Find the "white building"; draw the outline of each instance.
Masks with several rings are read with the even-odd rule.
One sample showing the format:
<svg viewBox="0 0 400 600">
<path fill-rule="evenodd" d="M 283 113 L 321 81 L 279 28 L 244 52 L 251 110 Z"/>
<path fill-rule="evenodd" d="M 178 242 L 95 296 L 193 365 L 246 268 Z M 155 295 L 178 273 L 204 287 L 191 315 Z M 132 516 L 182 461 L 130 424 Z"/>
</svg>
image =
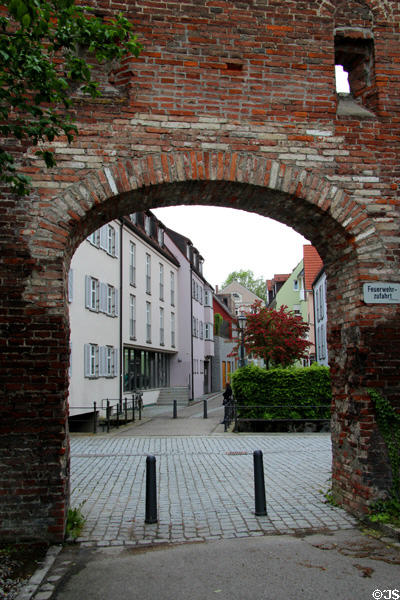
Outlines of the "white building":
<svg viewBox="0 0 400 600">
<path fill-rule="evenodd" d="M 213 354 L 213 324 L 212 289 L 202 277 L 202 259 L 189 240 L 174 232 L 167 232 L 162 223 L 148 210 L 113 221 L 93 233 L 79 246 L 71 262 L 69 277 L 69 289 L 71 346 L 69 401 L 71 422 L 83 420 L 93 413 L 94 401 L 97 409 L 105 409 L 107 399 L 115 403 L 137 391 L 143 391 L 143 405 L 172 400 L 178 396 L 185 402 L 211 390 L 210 358 Z"/>
<path fill-rule="evenodd" d="M 327 335 L 327 310 L 326 289 L 327 281 L 325 272 L 323 268 L 317 276 L 313 284 L 314 304 L 315 326 L 315 335 L 316 361 L 322 365 L 329 366 L 328 358 Z"/>
<path fill-rule="evenodd" d="M 106 399 L 115 401 L 136 390 L 142 390 L 144 404 L 156 403 L 161 389 L 170 386 L 170 357 L 178 351 L 179 335 L 176 326 L 179 308 L 175 287 L 178 277 L 179 263 L 165 246 L 163 225 L 150 213 L 138 213 L 129 218 L 115 220 L 96 231 L 79 246 L 72 259 L 69 277 L 69 290 L 71 337 L 71 348 L 69 400 L 71 417 L 92 411 L 94 401 L 99 409 L 104 407 Z"/>
<path fill-rule="evenodd" d="M 211 359 L 214 354 L 212 288 L 203 277 L 203 259 L 190 240 L 181 234 L 168 229 L 166 236 L 166 244 L 171 252 L 177 257 L 180 265 L 178 276 L 179 303 L 181 307 L 179 315 L 180 346 L 178 354 L 172 359 L 171 374 L 171 386 L 188 386 L 189 398 L 193 399 L 211 391 Z"/>
</svg>

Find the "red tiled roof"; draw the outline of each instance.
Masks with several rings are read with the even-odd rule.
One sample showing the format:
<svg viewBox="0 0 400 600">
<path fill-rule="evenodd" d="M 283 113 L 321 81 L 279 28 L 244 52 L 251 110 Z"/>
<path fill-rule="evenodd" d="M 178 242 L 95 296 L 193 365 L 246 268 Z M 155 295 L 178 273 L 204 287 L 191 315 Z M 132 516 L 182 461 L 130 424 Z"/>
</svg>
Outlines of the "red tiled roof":
<svg viewBox="0 0 400 600">
<path fill-rule="evenodd" d="M 303 248 L 304 272 L 305 274 L 305 290 L 312 290 L 312 284 L 323 265 L 323 262 L 314 246 L 310 245 L 304 245 Z"/>
</svg>

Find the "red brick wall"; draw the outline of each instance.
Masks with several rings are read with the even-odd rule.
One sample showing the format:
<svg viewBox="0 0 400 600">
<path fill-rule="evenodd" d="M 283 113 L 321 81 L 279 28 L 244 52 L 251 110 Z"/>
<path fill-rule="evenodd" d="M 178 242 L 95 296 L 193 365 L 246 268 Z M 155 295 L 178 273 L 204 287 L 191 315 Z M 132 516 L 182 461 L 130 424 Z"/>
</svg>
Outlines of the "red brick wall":
<svg viewBox="0 0 400 600">
<path fill-rule="evenodd" d="M 112 218 L 140 209 L 177 204 L 212 204 L 254 211 L 296 228 L 317 248 L 327 270 L 330 332 L 329 339 L 335 407 L 332 427 L 334 491 L 349 509 L 359 513 L 389 485 L 390 473 L 366 390 L 372 384 L 398 403 L 399 307 L 363 304 L 362 283 L 370 280 L 399 281 L 398 221 L 400 64 L 399 3 L 392 1 L 205 0 L 169 1 L 144 0 L 124 3 L 96 3 L 106 15 L 122 9 L 133 19 L 145 50 L 139 59 L 128 60 L 112 73 L 100 72 L 106 87 L 104 97 L 96 102 L 76 96 L 75 109 L 80 135 L 70 147 L 62 138 L 54 143 L 59 166 L 48 172 L 34 156 L 34 148 L 19 154 L 23 169 L 33 177 L 34 190 L 30 198 L 20 201 L 3 192 L 0 205 L 1 345 L 3 349 L 0 377 L 2 393 L 0 427 L 0 538 L 61 540 L 68 497 L 68 449 L 66 425 L 68 338 L 68 311 L 65 299 L 65 281 L 72 252 L 87 234 Z M 348 26 L 356 40 L 355 27 L 374 43 L 373 114 L 367 117 L 338 116 L 334 84 L 335 28 Z"/>
</svg>

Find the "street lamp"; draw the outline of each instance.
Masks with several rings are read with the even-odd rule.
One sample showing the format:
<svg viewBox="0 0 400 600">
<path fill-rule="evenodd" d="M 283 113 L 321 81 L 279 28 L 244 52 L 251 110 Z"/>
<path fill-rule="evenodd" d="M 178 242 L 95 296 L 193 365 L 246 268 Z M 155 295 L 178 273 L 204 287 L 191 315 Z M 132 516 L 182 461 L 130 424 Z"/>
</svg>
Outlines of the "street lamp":
<svg viewBox="0 0 400 600">
<path fill-rule="evenodd" d="M 247 322 L 246 315 L 242 314 L 238 317 L 237 322 L 238 320 L 238 326 L 240 334 L 240 356 L 239 367 L 244 367 L 245 365 L 245 356 L 244 337 L 244 333 L 246 326 L 246 320 Z"/>
</svg>

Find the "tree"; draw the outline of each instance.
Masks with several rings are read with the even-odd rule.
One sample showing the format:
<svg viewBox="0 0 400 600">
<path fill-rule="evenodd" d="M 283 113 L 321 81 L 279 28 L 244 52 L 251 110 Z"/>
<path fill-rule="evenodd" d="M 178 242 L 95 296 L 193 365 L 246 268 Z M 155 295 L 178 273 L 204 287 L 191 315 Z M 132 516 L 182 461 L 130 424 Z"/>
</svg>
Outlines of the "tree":
<svg viewBox="0 0 400 600">
<path fill-rule="evenodd" d="M 9 185 L 12 191 L 22 195 L 29 192 L 29 178 L 19 172 L 11 153 L 16 144 L 23 148 L 32 145 L 41 148 L 35 153 L 44 159 L 47 168 L 55 165 L 54 153 L 45 144 L 64 134 L 70 143 L 79 132 L 73 122 L 71 110 L 73 102 L 70 93 L 78 86 L 82 86 L 81 91 L 93 98 L 100 95 L 98 82 L 92 78 L 92 67 L 88 61 L 89 57 L 101 63 L 117 60 L 128 54 L 139 56 L 141 46 L 132 32 L 132 24 L 121 14 L 112 19 L 103 19 L 95 15 L 92 8 L 76 6 L 73 0 L 5 0 L 0 13 L 0 135 L 8 141 L 8 152 L 4 147 L 0 149 L 0 181 Z"/>
<path fill-rule="evenodd" d="M 247 319 L 244 334 L 244 342 L 247 351 L 265 360 L 267 368 L 271 365 L 277 365 L 288 366 L 297 360 L 307 356 L 307 349 L 311 343 L 305 339 L 310 327 L 303 321 L 301 317 L 289 311 L 287 306 L 281 306 L 279 310 L 274 310 L 262 305 L 260 301 L 256 301 L 252 306 L 252 312 L 246 315 Z"/>
<path fill-rule="evenodd" d="M 266 284 L 264 278 L 255 278 L 253 271 L 249 270 L 232 271 L 227 277 L 225 281 L 222 285 L 222 289 L 234 281 L 238 282 L 242 285 L 247 289 L 255 294 L 260 298 L 264 300 L 266 299 Z"/>
</svg>

